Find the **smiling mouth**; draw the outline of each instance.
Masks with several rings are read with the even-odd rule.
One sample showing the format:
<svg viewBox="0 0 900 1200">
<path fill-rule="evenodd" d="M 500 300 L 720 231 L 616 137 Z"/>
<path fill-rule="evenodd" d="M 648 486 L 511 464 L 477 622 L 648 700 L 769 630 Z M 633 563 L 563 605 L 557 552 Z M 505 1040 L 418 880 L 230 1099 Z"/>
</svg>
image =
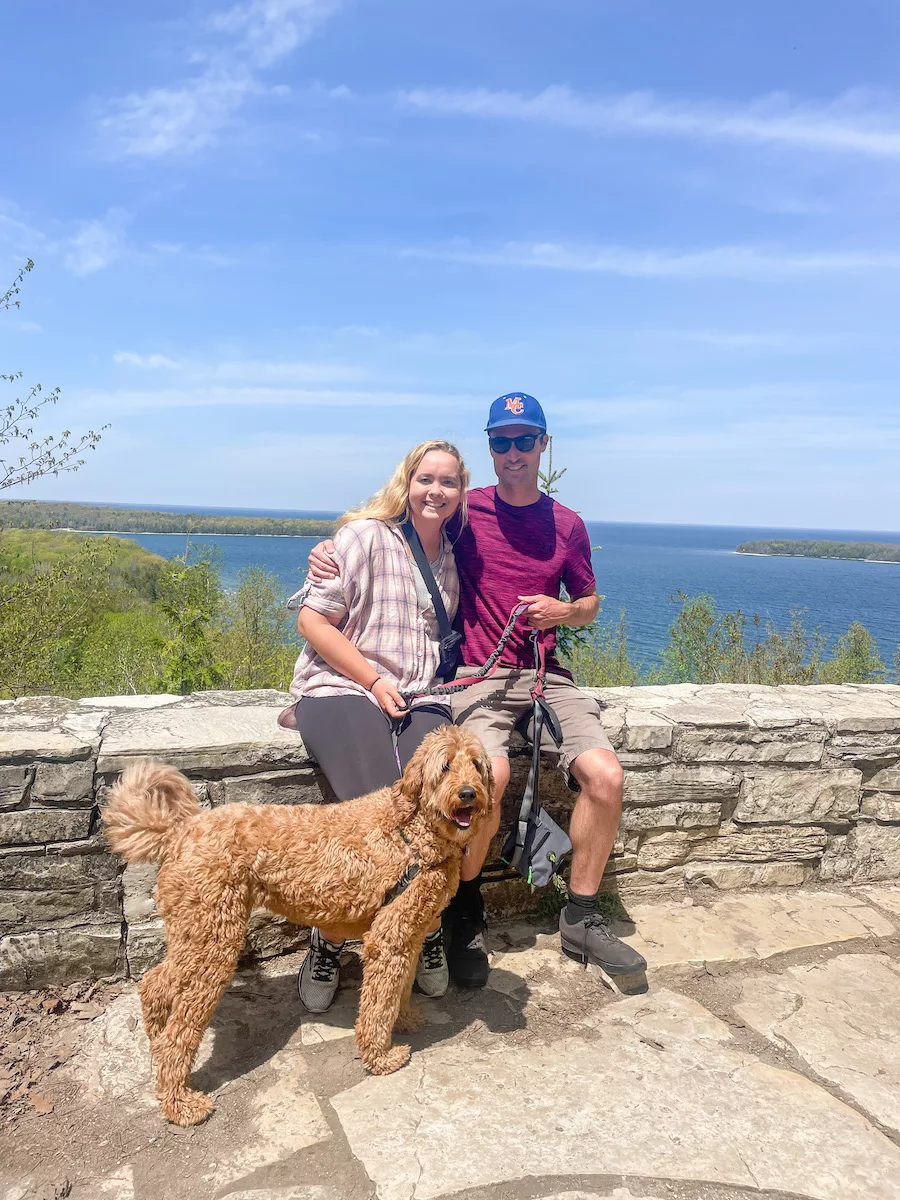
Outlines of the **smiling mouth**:
<svg viewBox="0 0 900 1200">
<path fill-rule="evenodd" d="M 473 814 L 473 810 L 472 806 L 464 806 L 457 810 L 453 815 L 452 820 L 459 828 L 464 829 L 470 827 Z"/>
</svg>

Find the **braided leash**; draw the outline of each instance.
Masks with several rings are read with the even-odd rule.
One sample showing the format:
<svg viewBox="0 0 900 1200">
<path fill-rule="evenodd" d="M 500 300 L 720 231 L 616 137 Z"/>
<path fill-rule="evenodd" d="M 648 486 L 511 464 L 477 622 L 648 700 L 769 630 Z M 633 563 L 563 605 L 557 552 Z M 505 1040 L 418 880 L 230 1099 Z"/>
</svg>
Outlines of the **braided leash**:
<svg viewBox="0 0 900 1200">
<path fill-rule="evenodd" d="M 413 691 L 405 691 L 400 693 L 407 705 L 414 699 L 424 696 L 442 696 L 464 691 L 474 683 L 482 681 L 492 675 L 512 634 L 518 619 L 526 610 L 529 605 L 521 603 L 513 608 L 496 646 L 483 665 L 471 675 L 460 681 L 438 684 L 430 688 Z"/>
</svg>

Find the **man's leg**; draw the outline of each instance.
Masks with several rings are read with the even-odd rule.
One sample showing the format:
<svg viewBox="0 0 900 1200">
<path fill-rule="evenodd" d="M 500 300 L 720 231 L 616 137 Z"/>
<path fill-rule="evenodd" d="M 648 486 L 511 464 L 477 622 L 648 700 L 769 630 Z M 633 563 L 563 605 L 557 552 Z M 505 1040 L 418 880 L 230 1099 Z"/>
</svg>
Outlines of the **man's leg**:
<svg viewBox="0 0 900 1200">
<path fill-rule="evenodd" d="M 570 763 L 570 771 L 582 788 L 568 827 L 573 849 L 569 888 L 569 902 L 560 916 L 561 945 L 564 953 L 584 963 L 592 962 L 611 975 L 630 974 L 645 969 L 647 963 L 640 954 L 612 933 L 607 922 L 597 910 L 596 897 L 605 867 L 614 844 L 622 810 L 623 771 L 613 751 L 597 747 L 582 752 Z"/>
<path fill-rule="evenodd" d="M 530 701 L 529 692 L 532 672 L 500 667 L 491 679 L 478 683 L 451 697 L 451 706 L 455 722 L 479 736 L 490 758 L 495 782 L 491 814 L 462 862 L 459 889 L 446 911 L 444 923 L 449 971 L 454 982 L 463 987 L 483 987 L 487 981 L 489 968 L 484 939 L 485 928 L 484 907 L 481 891 L 481 871 L 489 850 L 490 843 L 499 828 L 502 798 L 509 780 L 508 744 L 517 718 Z"/>
<path fill-rule="evenodd" d="M 507 757 L 492 757 L 491 764 L 494 777 L 493 805 L 490 814 L 478 836 L 469 846 L 469 854 L 462 859 L 459 887 L 445 913 L 445 932 L 449 974 L 458 986 L 473 988 L 483 987 L 488 980 L 489 966 L 484 937 L 486 927 L 481 889 L 481 872 L 492 840 L 500 825 L 502 798 L 509 780 L 509 763 Z"/>
<path fill-rule="evenodd" d="M 604 870 L 615 841 L 622 809 L 623 773 L 615 752 L 595 747 L 580 754 L 571 765 L 571 772 L 579 784 L 581 791 L 570 821 L 569 834 L 573 847 L 570 887 L 575 893 L 597 895 Z"/>
</svg>

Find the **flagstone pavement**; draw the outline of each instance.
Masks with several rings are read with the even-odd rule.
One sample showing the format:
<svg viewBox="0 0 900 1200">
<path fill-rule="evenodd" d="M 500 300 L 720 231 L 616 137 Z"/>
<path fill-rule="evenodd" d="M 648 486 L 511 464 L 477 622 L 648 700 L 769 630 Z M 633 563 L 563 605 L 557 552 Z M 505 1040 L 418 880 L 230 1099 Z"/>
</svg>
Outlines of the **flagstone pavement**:
<svg viewBox="0 0 900 1200">
<path fill-rule="evenodd" d="M 524 921 L 491 929 L 492 973 L 488 989 L 423 1002 L 428 1017 L 406 1068 L 386 1078 L 365 1076 L 351 1035 L 358 997 L 354 970 L 333 1009 L 322 1017 L 305 1014 L 297 1001 L 296 974 L 302 955 L 279 958 L 236 975 L 203 1042 L 192 1080 L 218 1103 L 207 1124 L 187 1130 L 165 1125 L 156 1108 L 136 988 L 127 984 L 85 1028 L 78 1051 L 53 1076 L 51 1114 L 29 1115 L 0 1130 L 0 1200 L 426 1200 L 775 1200 L 900 1200 L 900 889 L 886 884 L 849 890 L 780 890 L 725 894 L 680 903 L 634 905 L 621 932 L 649 958 L 649 974 L 611 989 L 599 973 L 562 958 L 550 927 Z"/>
</svg>

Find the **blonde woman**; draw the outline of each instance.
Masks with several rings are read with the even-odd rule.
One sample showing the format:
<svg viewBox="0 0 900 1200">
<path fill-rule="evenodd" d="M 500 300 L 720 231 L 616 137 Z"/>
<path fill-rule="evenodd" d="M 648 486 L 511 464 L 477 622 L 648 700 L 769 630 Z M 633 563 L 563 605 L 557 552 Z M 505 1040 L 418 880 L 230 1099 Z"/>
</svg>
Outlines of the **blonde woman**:
<svg viewBox="0 0 900 1200">
<path fill-rule="evenodd" d="M 367 504 L 343 515 L 334 539 L 334 558 L 340 573 L 332 580 L 308 583 L 288 604 L 299 608 L 298 629 L 308 643 L 297 661 L 290 693 L 297 698 L 293 721 L 340 801 L 366 794 L 396 781 L 424 735 L 452 719 L 448 708 L 423 696 L 407 708 L 401 695 L 435 686 L 441 641 L 433 602 L 400 527 L 410 520 L 425 552 L 450 620 L 458 606 L 459 584 L 453 553 L 444 526 L 458 512 L 465 523 L 469 474 L 457 449 L 445 441 L 426 441 L 411 449 L 388 481 Z M 341 945 L 329 938 L 327 930 L 312 930 L 310 950 L 297 979 L 301 999 L 308 1011 L 323 1012 L 331 1005 L 338 988 Z M 429 995 L 443 995 L 449 981 L 439 922 L 427 937 L 415 976 L 420 990 Z"/>
</svg>

